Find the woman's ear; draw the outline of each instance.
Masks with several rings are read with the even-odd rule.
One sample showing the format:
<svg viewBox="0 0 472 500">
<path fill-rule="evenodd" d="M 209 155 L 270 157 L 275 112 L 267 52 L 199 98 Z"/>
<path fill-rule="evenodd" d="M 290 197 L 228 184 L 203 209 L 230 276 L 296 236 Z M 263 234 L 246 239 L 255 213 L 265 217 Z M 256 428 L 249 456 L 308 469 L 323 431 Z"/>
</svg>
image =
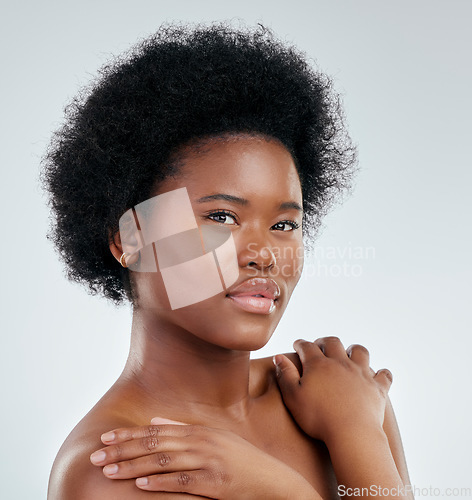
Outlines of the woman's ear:
<svg viewBox="0 0 472 500">
<path fill-rule="evenodd" d="M 111 230 L 109 230 L 108 233 L 109 246 L 110 250 L 117 261 L 119 261 L 120 258 L 123 252 L 122 248 L 121 239 L 119 231 L 115 232 L 117 233 L 112 234 Z"/>
<path fill-rule="evenodd" d="M 111 230 L 109 230 L 109 248 L 116 260 L 124 267 L 128 267 L 133 264 L 136 263 L 139 257 L 139 251 L 142 245 L 140 245 L 139 230 L 136 229 L 133 233 L 128 233 L 126 236 L 126 240 L 123 245 L 120 231 L 118 231 L 112 235 Z M 122 258 L 123 253 L 127 254 Z M 125 250 L 122 250 L 124 246 Z"/>
</svg>

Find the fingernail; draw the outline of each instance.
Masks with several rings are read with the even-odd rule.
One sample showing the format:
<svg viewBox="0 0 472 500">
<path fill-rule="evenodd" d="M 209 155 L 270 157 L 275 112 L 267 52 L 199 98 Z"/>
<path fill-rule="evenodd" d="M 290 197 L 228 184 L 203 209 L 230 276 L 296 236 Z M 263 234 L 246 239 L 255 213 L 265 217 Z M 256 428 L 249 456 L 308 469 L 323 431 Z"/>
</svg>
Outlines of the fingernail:
<svg viewBox="0 0 472 500">
<path fill-rule="evenodd" d="M 175 425 L 187 425 L 182 422 L 176 421 L 173 420 L 160 417 L 155 417 L 151 419 L 151 424 L 156 425 L 174 424 Z"/>
<path fill-rule="evenodd" d="M 274 364 L 276 367 L 280 365 L 281 361 L 281 357 L 277 355 L 274 355 L 272 359 Z"/>
<path fill-rule="evenodd" d="M 105 466 L 103 470 L 107 475 L 111 475 L 116 474 L 116 473 L 118 470 L 118 465 L 116 464 L 112 464 Z"/>
<path fill-rule="evenodd" d="M 136 478 L 136 484 L 139 486 L 146 486 L 149 482 L 147 477 Z"/>
<path fill-rule="evenodd" d="M 115 433 L 113 432 L 108 432 L 101 435 L 102 442 L 103 441 L 112 442 L 115 438 Z"/>
<path fill-rule="evenodd" d="M 90 457 L 91 462 L 95 464 L 98 464 L 102 462 L 106 459 L 106 453 L 103 451 L 97 451 L 93 453 L 92 453 Z"/>
</svg>

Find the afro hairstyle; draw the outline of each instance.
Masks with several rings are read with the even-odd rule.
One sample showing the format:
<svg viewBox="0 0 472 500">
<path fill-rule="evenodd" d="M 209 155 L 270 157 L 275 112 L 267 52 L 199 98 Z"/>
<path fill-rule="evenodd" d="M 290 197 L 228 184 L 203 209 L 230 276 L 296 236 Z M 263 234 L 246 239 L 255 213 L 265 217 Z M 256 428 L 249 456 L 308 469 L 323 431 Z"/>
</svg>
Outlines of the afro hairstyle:
<svg viewBox="0 0 472 500">
<path fill-rule="evenodd" d="M 274 138 L 282 143 L 292 155 L 301 181 L 303 200 L 303 229 L 305 237 L 312 241 L 322 217 L 342 192 L 350 189 L 350 182 L 357 163 L 357 152 L 346 130 L 340 96 L 333 89 L 332 80 L 309 63 L 305 54 L 294 47 L 278 40 L 271 30 L 259 23 L 253 27 L 233 26 L 227 20 L 209 24 L 163 23 L 156 33 L 140 41 L 126 53 L 114 58 L 100 69 L 97 77 L 79 93 L 65 109 L 65 123 L 54 133 L 42 161 L 40 180 L 47 194 L 52 216 L 47 238 L 52 242 L 65 265 L 67 279 L 86 285 L 90 294 L 101 294 L 118 306 L 127 300 L 133 304 L 133 289 L 129 272 L 116 261 L 109 248 L 110 238 L 119 228 L 119 219 L 126 210 L 149 198 L 159 182 L 179 172 L 174 153 L 187 144 L 198 146 L 204 140 L 242 133 Z"/>
</svg>

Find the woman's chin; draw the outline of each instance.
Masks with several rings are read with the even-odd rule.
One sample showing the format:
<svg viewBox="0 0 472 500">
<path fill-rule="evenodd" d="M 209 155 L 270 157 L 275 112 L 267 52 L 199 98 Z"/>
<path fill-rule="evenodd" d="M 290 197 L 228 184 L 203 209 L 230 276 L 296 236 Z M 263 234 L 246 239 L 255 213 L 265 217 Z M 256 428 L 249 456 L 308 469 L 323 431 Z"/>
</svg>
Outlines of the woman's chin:
<svg viewBox="0 0 472 500">
<path fill-rule="evenodd" d="M 188 326 L 202 339 L 229 349 L 252 351 L 260 349 L 265 346 L 270 339 L 282 315 L 281 309 L 277 305 L 271 313 L 264 312 L 260 313 L 245 310 L 228 298 L 224 298 L 217 301 L 204 301 L 184 309 L 180 314 L 184 315 Z"/>
<path fill-rule="evenodd" d="M 262 328 L 261 325 L 257 326 L 251 326 L 246 324 L 226 322 L 221 323 L 214 321 L 205 325 L 194 324 L 193 327 L 189 324 L 190 333 L 202 340 L 208 343 L 228 350 L 251 351 L 255 351 L 260 349 L 265 346 L 272 336 L 274 328 Z"/>
</svg>

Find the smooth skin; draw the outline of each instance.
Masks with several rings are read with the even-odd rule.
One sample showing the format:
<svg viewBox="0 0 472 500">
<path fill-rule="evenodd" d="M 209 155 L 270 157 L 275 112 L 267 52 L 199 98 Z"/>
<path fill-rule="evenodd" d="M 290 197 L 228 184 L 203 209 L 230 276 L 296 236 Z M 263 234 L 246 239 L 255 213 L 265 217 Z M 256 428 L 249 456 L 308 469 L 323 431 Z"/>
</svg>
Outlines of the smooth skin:
<svg viewBox="0 0 472 500">
<path fill-rule="evenodd" d="M 172 311 L 159 273 L 131 273 L 138 297 L 133 316 L 129 358 L 118 380 L 69 435 L 58 454 L 51 473 L 48 499 L 89 500 L 156 498 L 265 498 L 322 499 L 337 498 L 338 483 L 354 488 L 378 483 L 385 488 L 410 484 L 398 429 L 387 394 L 392 375 L 383 369 L 375 374 L 369 367 L 368 352 L 361 346 L 353 346 L 346 352 L 339 339 L 328 337 L 313 342 L 297 341 L 294 346 L 296 353 L 276 356 L 277 368 L 270 358 L 250 360 L 250 352 L 264 346 L 273 334 L 300 276 L 303 263 L 301 217 L 302 196 L 299 178 L 291 154 L 278 141 L 240 135 L 227 142 L 213 141 L 199 154 L 187 152 L 179 174 L 162 182 L 155 190 L 155 195 L 186 186 L 198 224 L 226 224 L 233 232 L 240 273 L 239 283 L 255 275 L 275 278 L 282 292 L 271 315 L 254 314 L 240 309 L 223 293 L 196 304 Z M 110 242 L 110 250 L 118 261 L 123 251 L 118 232 Z M 154 416 L 190 425 L 169 424 L 150 425 Z M 91 462 L 90 454 L 98 450 L 106 452 L 104 460 Z M 100 440 L 100 435 L 115 429 L 115 441 Z M 137 483 L 139 477 L 149 478 L 147 485 Z"/>
</svg>

